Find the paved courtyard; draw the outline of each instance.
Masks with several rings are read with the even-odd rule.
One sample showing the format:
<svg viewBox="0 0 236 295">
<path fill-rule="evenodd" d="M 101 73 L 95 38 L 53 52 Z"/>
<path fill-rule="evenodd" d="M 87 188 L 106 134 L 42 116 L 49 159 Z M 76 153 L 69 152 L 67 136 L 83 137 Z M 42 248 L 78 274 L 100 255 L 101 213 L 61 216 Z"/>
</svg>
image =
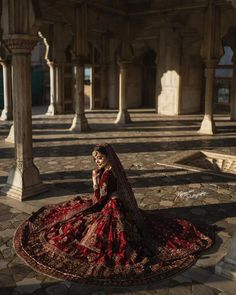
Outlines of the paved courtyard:
<svg viewBox="0 0 236 295">
<path fill-rule="evenodd" d="M 53 117 L 47 117 L 36 112 L 33 118 L 33 137 L 34 161 L 40 171 L 42 179 L 47 189 L 45 193 L 27 200 L 22 203 L 0 195 L 0 295 L 17 295 L 21 294 L 48 295 L 93 295 L 114 294 L 191 295 L 231 295 L 236 294 L 236 283 L 227 279 L 214 274 L 214 267 L 226 253 L 230 239 L 236 231 L 236 175 L 230 174 L 224 174 L 194 167 L 179 165 L 175 160 L 198 151 L 207 151 L 236 156 L 236 122 L 230 122 L 228 117 L 223 115 L 216 115 L 216 122 L 218 133 L 214 136 L 201 136 L 197 133 L 202 117 L 194 115 L 175 117 L 157 117 L 153 110 L 131 110 L 131 117 L 133 122 L 125 127 L 118 127 L 113 124 L 117 112 L 110 111 L 104 112 L 88 112 L 87 117 L 92 130 L 83 134 L 75 134 L 68 131 L 72 120 L 72 115 L 60 115 Z M 17 257 L 12 246 L 12 238 L 16 227 L 34 211 L 46 204 L 64 201 L 80 194 L 92 193 L 91 172 L 94 166 L 91 154 L 94 144 L 103 142 L 107 142 L 112 144 L 119 156 L 126 170 L 140 207 L 146 210 L 157 210 L 164 215 L 189 219 L 194 222 L 204 222 L 217 225 L 216 242 L 213 248 L 203 254 L 194 267 L 168 280 L 150 285 L 121 289 L 82 285 L 65 281 L 59 281 L 34 272 Z M 4 141 L 9 131 L 10 122 L 0 122 L 0 190 L 6 182 L 9 169 L 14 162 L 14 145 Z"/>
</svg>

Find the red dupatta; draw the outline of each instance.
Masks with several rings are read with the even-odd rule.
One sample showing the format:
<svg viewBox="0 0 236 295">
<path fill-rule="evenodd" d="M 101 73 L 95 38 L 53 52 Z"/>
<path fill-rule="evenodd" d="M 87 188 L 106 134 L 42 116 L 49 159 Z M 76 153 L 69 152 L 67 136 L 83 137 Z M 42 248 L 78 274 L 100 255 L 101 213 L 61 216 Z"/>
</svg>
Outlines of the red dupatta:
<svg viewBox="0 0 236 295">
<path fill-rule="evenodd" d="M 117 191 L 119 199 L 121 200 L 123 204 L 126 209 L 130 214 L 130 218 L 134 221 L 141 232 L 142 233 L 144 233 L 144 218 L 139 208 L 135 197 L 131 186 L 128 180 L 124 169 L 123 166 L 112 146 L 106 143 L 104 144 L 99 144 L 96 146 L 100 146 L 105 147 L 107 154 L 108 159 L 112 167 L 112 170 L 117 180 Z"/>
</svg>

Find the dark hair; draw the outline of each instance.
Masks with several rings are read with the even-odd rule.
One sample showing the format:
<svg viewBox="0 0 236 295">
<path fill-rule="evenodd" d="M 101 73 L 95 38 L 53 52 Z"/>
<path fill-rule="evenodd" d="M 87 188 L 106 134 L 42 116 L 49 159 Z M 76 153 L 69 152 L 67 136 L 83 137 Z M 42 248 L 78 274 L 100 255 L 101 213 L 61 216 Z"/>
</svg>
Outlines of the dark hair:
<svg viewBox="0 0 236 295">
<path fill-rule="evenodd" d="M 95 146 L 93 150 L 94 151 L 96 151 L 106 156 L 107 156 L 107 151 L 105 147 L 103 146 Z"/>
</svg>

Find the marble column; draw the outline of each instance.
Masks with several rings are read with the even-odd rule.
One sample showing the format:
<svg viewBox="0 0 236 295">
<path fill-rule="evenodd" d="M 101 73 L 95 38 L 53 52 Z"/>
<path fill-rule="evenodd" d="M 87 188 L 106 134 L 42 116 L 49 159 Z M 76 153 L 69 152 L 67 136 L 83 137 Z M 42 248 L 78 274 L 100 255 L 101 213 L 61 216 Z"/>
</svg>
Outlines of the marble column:
<svg viewBox="0 0 236 295">
<path fill-rule="evenodd" d="M 1 64 L 3 68 L 3 82 L 4 100 L 4 108 L 2 111 L 1 115 L 0 120 L 5 121 L 14 119 L 13 118 L 12 102 L 11 79 L 11 65 L 10 61 L 0 61 Z"/>
<path fill-rule="evenodd" d="M 49 115 L 54 116 L 56 113 L 56 109 L 55 92 L 55 76 L 54 63 L 52 62 L 48 62 L 49 69 L 50 73 L 50 104 L 49 106 L 46 114 Z"/>
<path fill-rule="evenodd" d="M 201 124 L 201 126 L 198 132 L 199 134 L 212 135 L 216 132 L 215 123 L 213 117 L 213 107 L 214 87 L 215 72 L 216 62 L 214 61 L 209 61 L 207 62 L 206 63 L 206 76 L 205 97 L 205 112 L 203 120 Z"/>
<path fill-rule="evenodd" d="M 120 70 L 119 77 L 119 110 L 115 123 L 119 125 L 124 125 L 131 122 L 131 119 L 129 113 L 127 109 L 127 95 L 128 91 L 127 84 L 128 74 L 128 70 L 129 62 L 125 61 L 123 61 L 119 63 Z"/>
<path fill-rule="evenodd" d="M 62 114 L 64 111 L 64 73 L 64 68 L 63 64 L 55 64 L 55 88 L 56 92 L 55 95 L 56 113 L 58 114 Z"/>
<path fill-rule="evenodd" d="M 231 88 L 232 90 L 230 106 L 230 118 L 232 121 L 236 121 L 236 61 L 234 61 L 233 75 L 232 80 L 232 88 Z"/>
<path fill-rule="evenodd" d="M 100 106 L 103 110 L 104 109 L 108 108 L 108 99 L 107 95 L 108 91 L 107 92 L 108 88 L 107 78 L 108 72 L 108 66 L 106 65 L 102 65 L 101 70 L 101 102 Z"/>
<path fill-rule="evenodd" d="M 14 126 L 15 148 L 15 163 L 10 170 L 6 185 L 2 190 L 6 195 L 21 201 L 29 197 L 40 193 L 45 190 L 45 187 L 43 186 L 39 176 L 39 171 L 33 161 L 32 146 L 32 114 L 31 79 L 31 52 L 37 41 L 38 40 L 34 37 L 23 35 L 14 35 L 10 38 L 5 40 L 6 44 L 12 53 L 12 74 L 13 110 Z"/>
<path fill-rule="evenodd" d="M 91 80 L 90 89 L 91 87 L 90 96 L 90 105 L 89 109 L 92 110 L 96 109 L 95 108 L 94 93 L 95 92 L 94 89 L 94 68 L 92 65 L 91 70 Z"/>
<path fill-rule="evenodd" d="M 85 115 L 84 104 L 84 72 L 85 68 L 84 63 L 77 63 L 74 68 L 75 82 L 75 95 L 74 99 L 75 103 L 75 116 L 74 116 L 72 124 L 70 128 L 70 131 L 79 132 L 85 132 L 89 130 L 90 129 L 88 123 L 87 119 Z"/>
<path fill-rule="evenodd" d="M 236 232 L 230 242 L 230 244 L 229 249 L 227 255 L 217 264 L 215 268 L 215 272 L 220 275 L 230 279 L 234 281 L 236 281 Z"/>
<path fill-rule="evenodd" d="M 12 84 L 11 69 L 11 65 L 8 61 L 8 63 L 4 63 L 3 68 L 3 77 L 4 97 L 4 110 L 2 111 L 1 120 L 5 121 L 6 120 L 13 120 L 13 110 L 12 91 Z M 5 139 L 5 143 L 6 142 L 14 144 L 14 121 L 10 128 L 10 130 L 8 135 Z"/>
</svg>

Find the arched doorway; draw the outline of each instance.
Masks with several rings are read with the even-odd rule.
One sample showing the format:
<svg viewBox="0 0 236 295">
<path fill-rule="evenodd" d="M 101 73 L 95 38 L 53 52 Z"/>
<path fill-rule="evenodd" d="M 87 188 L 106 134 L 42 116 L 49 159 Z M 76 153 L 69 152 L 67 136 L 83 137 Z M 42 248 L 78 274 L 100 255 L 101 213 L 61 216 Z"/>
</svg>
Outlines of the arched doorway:
<svg viewBox="0 0 236 295">
<path fill-rule="evenodd" d="M 156 52 L 152 49 L 150 48 L 145 51 L 142 57 L 142 107 L 153 108 L 155 107 L 155 102 L 156 82 L 156 62 L 155 64 L 156 58 Z"/>
<path fill-rule="evenodd" d="M 49 71 L 45 58 L 45 53 L 46 49 L 45 45 L 42 40 L 40 40 L 35 47 L 32 52 L 31 59 L 32 83 L 32 106 L 45 106 L 45 107 L 49 104 L 50 96 L 49 98 L 50 88 Z"/>
<path fill-rule="evenodd" d="M 233 69 L 233 64 L 232 60 L 233 54 L 231 47 L 225 45 L 224 50 L 224 54 L 220 60 L 220 61 L 217 66 L 215 73 L 215 95 L 214 106 L 215 112 L 226 113 L 224 112 L 229 113 L 230 109 L 231 87 L 232 83 Z"/>
</svg>

